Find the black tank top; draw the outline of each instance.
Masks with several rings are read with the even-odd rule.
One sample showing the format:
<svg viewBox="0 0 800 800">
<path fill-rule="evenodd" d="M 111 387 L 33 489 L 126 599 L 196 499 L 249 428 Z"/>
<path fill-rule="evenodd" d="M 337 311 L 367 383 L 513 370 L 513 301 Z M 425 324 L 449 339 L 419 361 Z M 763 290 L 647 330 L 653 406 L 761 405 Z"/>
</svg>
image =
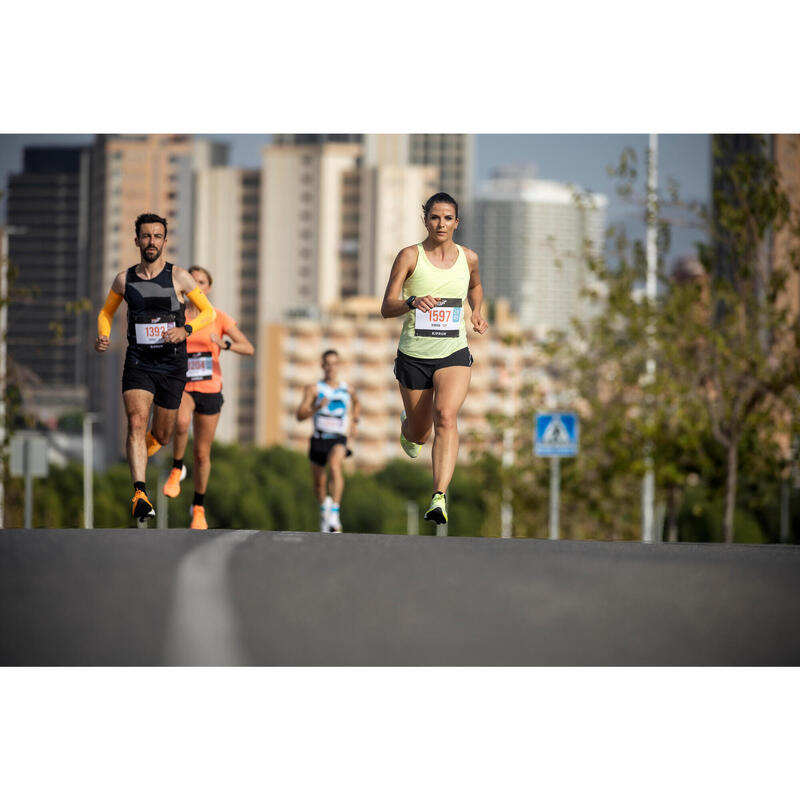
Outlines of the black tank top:
<svg viewBox="0 0 800 800">
<path fill-rule="evenodd" d="M 165 330 L 172 327 L 182 327 L 185 323 L 185 304 L 179 301 L 173 285 L 172 263 L 166 263 L 163 270 L 151 280 L 143 279 L 136 274 L 136 264 L 127 270 L 124 296 L 128 311 L 128 354 L 137 356 L 141 360 L 152 364 L 163 363 L 173 364 L 177 361 L 186 361 L 186 343 L 172 344 L 163 341 L 162 337 Z"/>
</svg>

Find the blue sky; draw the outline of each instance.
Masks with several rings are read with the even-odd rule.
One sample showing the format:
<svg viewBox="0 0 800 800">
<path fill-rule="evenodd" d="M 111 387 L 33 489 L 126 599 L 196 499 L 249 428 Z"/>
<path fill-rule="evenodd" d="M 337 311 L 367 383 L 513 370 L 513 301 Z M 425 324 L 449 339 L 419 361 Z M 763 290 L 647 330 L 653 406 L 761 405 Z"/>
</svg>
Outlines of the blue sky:
<svg viewBox="0 0 800 800">
<path fill-rule="evenodd" d="M 608 223 L 625 222 L 631 236 L 641 236 L 643 231 L 642 213 L 616 198 L 613 183 L 606 173 L 607 166 L 616 162 L 624 147 L 632 147 L 643 157 L 648 140 L 647 134 L 481 134 L 476 137 L 475 170 L 476 189 L 489 177 L 496 166 L 507 164 L 535 164 L 541 178 L 573 183 L 606 195 L 609 200 Z M 684 199 L 706 202 L 709 195 L 710 136 L 703 134 L 667 134 L 659 136 L 659 177 L 665 187 L 667 176 L 679 181 Z M 93 137 L 88 134 L 0 134 L 0 186 L 4 191 L 8 175 L 21 169 L 23 147 L 31 145 L 77 145 L 90 143 Z M 270 140 L 270 135 L 248 134 L 221 134 L 211 137 L 229 142 L 231 163 L 237 166 L 254 167 L 259 165 L 261 147 Z M 692 253 L 693 233 L 674 229 L 672 256 Z M 0 219 L 5 219 L 5 208 L 3 203 Z"/>
</svg>

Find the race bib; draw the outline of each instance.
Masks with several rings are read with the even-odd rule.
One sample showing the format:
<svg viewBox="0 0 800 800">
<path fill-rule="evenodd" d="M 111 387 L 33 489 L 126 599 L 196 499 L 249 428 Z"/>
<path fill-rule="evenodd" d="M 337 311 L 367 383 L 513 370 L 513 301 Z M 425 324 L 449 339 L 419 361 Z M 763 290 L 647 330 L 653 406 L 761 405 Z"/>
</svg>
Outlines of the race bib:
<svg viewBox="0 0 800 800">
<path fill-rule="evenodd" d="M 136 343 L 140 345 L 152 346 L 165 344 L 163 337 L 167 330 L 175 327 L 175 317 L 171 314 L 162 314 L 145 317 L 137 317 L 135 321 L 135 327 Z"/>
<path fill-rule="evenodd" d="M 458 337 L 462 318 L 462 300 L 458 298 L 442 298 L 434 309 L 426 313 L 416 308 L 415 315 L 415 336 L 440 337 Z"/>
<path fill-rule="evenodd" d="M 188 354 L 187 381 L 192 382 L 211 379 L 213 376 L 213 360 L 211 352 L 197 352 Z"/>
<path fill-rule="evenodd" d="M 323 433 L 345 434 L 345 423 L 346 421 L 344 417 L 337 417 L 318 414 L 315 419 L 315 426 L 317 430 Z"/>
</svg>

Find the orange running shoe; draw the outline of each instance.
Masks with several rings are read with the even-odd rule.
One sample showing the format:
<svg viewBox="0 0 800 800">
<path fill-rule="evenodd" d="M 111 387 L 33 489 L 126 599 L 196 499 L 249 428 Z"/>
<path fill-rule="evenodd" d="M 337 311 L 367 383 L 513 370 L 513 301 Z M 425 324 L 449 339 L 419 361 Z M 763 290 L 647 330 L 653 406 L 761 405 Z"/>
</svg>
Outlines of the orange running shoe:
<svg viewBox="0 0 800 800">
<path fill-rule="evenodd" d="M 177 497 L 180 493 L 180 482 L 186 478 L 187 472 L 186 467 L 184 465 L 179 469 L 174 467 L 171 470 L 167 480 L 164 485 L 162 491 L 165 496 L 172 498 Z"/>
<path fill-rule="evenodd" d="M 209 528 L 206 519 L 204 506 L 196 505 L 192 505 L 190 509 L 192 515 L 192 519 L 190 527 L 192 529 L 199 529 L 204 530 Z"/>
<path fill-rule="evenodd" d="M 142 522 L 151 517 L 155 517 L 155 511 L 145 492 L 137 489 L 132 500 L 132 516 L 138 519 Z"/>
</svg>

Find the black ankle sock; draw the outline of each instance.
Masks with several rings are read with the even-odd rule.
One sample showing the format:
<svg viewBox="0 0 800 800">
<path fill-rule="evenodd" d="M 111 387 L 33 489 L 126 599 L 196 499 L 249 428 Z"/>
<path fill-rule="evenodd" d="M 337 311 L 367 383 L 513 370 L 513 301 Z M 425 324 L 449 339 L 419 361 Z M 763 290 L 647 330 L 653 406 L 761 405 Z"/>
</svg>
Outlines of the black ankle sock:
<svg viewBox="0 0 800 800">
<path fill-rule="evenodd" d="M 197 505 L 202 506 L 204 505 L 204 493 L 199 493 L 195 492 L 194 495 L 193 505 Z"/>
<path fill-rule="evenodd" d="M 435 492 L 433 493 L 432 494 L 432 498 L 436 496 L 438 494 L 442 494 L 446 499 L 446 493 L 442 492 Z"/>
<path fill-rule="evenodd" d="M 143 491 L 146 495 L 146 486 L 145 482 L 134 482 L 134 489 Z"/>
<path fill-rule="evenodd" d="M 173 459 L 173 468 L 181 469 L 183 466 L 183 459 Z"/>
</svg>

